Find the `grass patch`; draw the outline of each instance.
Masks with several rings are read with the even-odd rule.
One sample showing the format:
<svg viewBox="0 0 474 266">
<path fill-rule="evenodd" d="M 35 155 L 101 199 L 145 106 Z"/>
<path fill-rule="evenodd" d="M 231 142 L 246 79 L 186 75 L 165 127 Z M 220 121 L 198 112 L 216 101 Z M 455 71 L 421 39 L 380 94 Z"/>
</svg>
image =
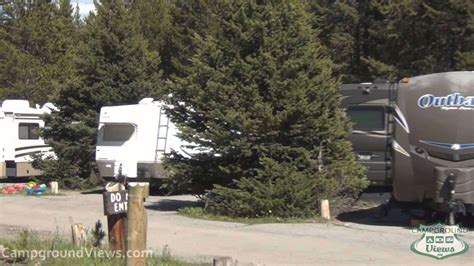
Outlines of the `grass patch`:
<svg viewBox="0 0 474 266">
<path fill-rule="evenodd" d="M 99 266 L 106 266 L 125 265 L 125 260 L 120 258 L 113 258 L 111 250 L 106 247 L 98 248 L 88 244 L 82 247 L 76 247 L 69 241 L 57 235 L 51 239 L 43 240 L 34 234 L 28 231 L 23 231 L 13 240 L 0 239 L 0 245 L 2 245 L 7 249 L 3 253 L 9 257 L 5 258 L 0 257 L 0 265 L 38 265 L 38 261 L 42 265 L 46 265 L 61 266 L 65 265 L 72 266 L 92 265 Z M 162 255 L 147 258 L 147 265 L 158 265 L 181 266 L 194 265 L 192 266 L 211 265 L 210 263 L 191 263 L 183 261 L 171 256 L 170 250 L 164 249 Z M 28 250 L 29 254 L 24 252 Z"/>
<path fill-rule="evenodd" d="M 220 215 L 216 215 L 205 212 L 204 208 L 200 207 L 186 207 L 178 210 L 178 213 L 184 216 L 192 218 L 207 220 L 218 221 L 231 222 L 242 223 L 251 225 L 252 224 L 280 223 L 324 223 L 327 221 L 317 216 L 310 218 L 282 218 L 273 216 L 253 217 L 231 217 Z"/>
</svg>

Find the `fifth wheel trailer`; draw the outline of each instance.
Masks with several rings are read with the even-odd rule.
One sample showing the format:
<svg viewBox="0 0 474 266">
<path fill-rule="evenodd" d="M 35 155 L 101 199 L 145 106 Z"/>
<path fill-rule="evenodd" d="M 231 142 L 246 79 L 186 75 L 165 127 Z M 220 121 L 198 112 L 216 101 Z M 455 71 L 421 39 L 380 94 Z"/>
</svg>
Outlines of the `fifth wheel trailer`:
<svg viewBox="0 0 474 266">
<path fill-rule="evenodd" d="M 28 100 L 14 100 L 8 99 L 1 102 L 0 115 L 0 127 L 2 130 L 0 140 L 0 177 L 29 177 L 42 174 L 38 169 L 33 168 L 32 163 L 35 155 L 42 154 L 45 156 L 53 155 L 51 148 L 38 134 L 37 130 L 44 127 L 44 122 L 41 116 L 58 110 L 50 103 L 45 104 L 42 108 L 31 108 Z"/>
<path fill-rule="evenodd" d="M 413 204 L 427 209 L 449 213 L 474 214 L 474 71 L 460 71 L 432 74 L 406 78 L 397 83 L 361 84 L 346 84 L 341 87 L 343 97 L 342 104 L 354 124 L 351 140 L 359 162 L 368 167 L 368 179 L 375 185 L 392 185 L 393 189 L 392 195 L 394 200 L 399 203 Z"/>
<path fill-rule="evenodd" d="M 114 106 L 106 106 L 101 108 L 99 121 L 96 151 L 96 160 L 101 176 L 105 178 L 118 177 L 142 178 L 146 179 L 151 178 L 165 178 L 162 163 L 164 156 L 172 151 L 177 152 L 185 156 L 188 151 L 185 147 L 187 143 L 177 137 L 178 130 L 165 113 L 163 102 L 155 101 L 151 98 L 144 98 L 137 104 Z"/>
</svg>

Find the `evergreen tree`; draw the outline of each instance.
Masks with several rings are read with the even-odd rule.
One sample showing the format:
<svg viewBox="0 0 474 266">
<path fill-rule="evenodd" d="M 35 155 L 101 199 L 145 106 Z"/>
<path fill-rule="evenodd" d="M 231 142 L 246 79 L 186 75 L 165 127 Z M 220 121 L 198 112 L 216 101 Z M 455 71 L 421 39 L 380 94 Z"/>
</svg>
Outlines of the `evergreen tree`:
<svg viewBox="0 0 474 266">
<path fill-rule="evenodd" d="M 95 3 L 96 15 L 92 14 L 87 17 L 85 25 L 80 34 L 80 41 L 77 45 L 77 55 L 74 59 L 77 74 L 75 78 L 68 81 L 55 99 L 55 103 L 61 111 L 53 115 L 50 119 L 51 129 L 45 132 L 45 136 L 49 141 L 58 157 L 56 161 L 43 162 L 42 167 L 49 175 L 63 177 L 62 181 L 69 186 L 81 185 L 78 179 L 87 182 L 91 181 L 91 172 L 94 168 L 94 154 L 97 129 L 98 114 L 102 106 L 136 103 L 144 97 L 153 97 L 160 96 L 160 73 L 159 66 L 160 62 L 158 53 L 149 50 L 148 43 L 140 32 L 139 24 L 127 5 L 122 0 L 103 0 Z"/>
<path fill-rule="evenodd" d="M 83 21 L 80 14 L 80 7 L 78 3 L 76 3 L 76 7 L 75 8 L 73 17 L 74 19 L 74 23 L 78 29 L 79 28 L 82 26 L 83 26 Z"/>
<path fill-rule="evenodd" d="M 332 0 L 318 1 L 312 1 L 308 1 L 312 17 L 313 27 L 315 28 L 319 38 L 324 45 L 328 48 L 331 58 L 335 64 L 334 70 L 336 75 L 341 77 L 344 80 L 353 80 L 358 70 L 356 67 L 360 65 L 359 58 L 356 53 L 357 49 L 355 35 L 359 28 L 360 16 L 357 7 L 357 1 L 336 1 Z"/>
<path fill-rule="evenodd" d="M 167 38 L 172 27 L 171 22 L 170 11 L 172 4 L 166 1 L 133 0 L 132 3 L 132 11 L 138 22 L 142 33 L 148 41 L 150 49 L 154 51 L 163 51 L 165 39 Z"/>
<path fill-rule="evenodd" d="M 474 50 L 472 40 L 473 31 L 472 22 L 472 2 L 459 0 L 441 1 L 434 1 L 418 0 L 416 1 L 402 1 L 398 3 L 378 3 L 374 4 L 383 19 L 376 24 L 385 26 L 378 31 L 382 37 L 373 41 L 380 44 L 379 48 L 374 55 L 378 60 L 392 65 L 397 71 L 397 77 L 409 76 L 466 69 L 463 60 L 459 57 L 463 54 L 470 53 Z M 372 67 L 368 69 L 373 73 L 377 73 L 376 67 Z"/>
<path fill-rule="evenodd" d="M 466 70 L 474 70 L 474 2 L 470 1 L 468 3 L 468 18 L 466 30 L 466 38 L 464 43 L 464 47 L 463 51 L 459 51 L 457 55 L 457 60 L 458 58 L 460 68 Z"/>
<path fill-rule="evenodd" d="M 30 3 L 23 1 L 15 1 L 7 6 L 8 20 L 0 26 L 0 98 L 15 98 L 26 99 L 36 103 L 43 103 L 50 100 L 52 96 L 59 90 L 60 84 L 69 79 L 71 66 L 69 58 L 71 50 L 75 41 L 75 30 L 72 24 L 72 11 L 69 0 L 61 0 L 58 5 L 48 1 L 37 1 Z"/>
<path fill-rule="evenodd" d="M 196 48 L 193 39 L 195 35 L 202 35 L 217 31 L 219 27 L 209 10 L 217 7 L 217 1 L 182 0 L 172 1 L 168 8 L 168 12 L 169 26 L 166 30 L 166 34 L 163 34 L 161 54 L 162 58 L 162 65 L 164 78 L 168 78 L 172 75 L 182 75 L 186 66 L 190 64 L 190 58 L 194 53 Z"/>
<path fill-rule="evenodd" d="M 460 0 L 438 1 L 419 0 L 389 1 L 368 0 L 356 1 L 350 0 L 344 1 L 326 0 L 328 1 L 310 1 L 313 15 L 313 26 L 320 30 L 320 37 L 324 44 L 328 46 L 333 59 L 338 66 L 337 73 L 341 75 L 344 82 L 357 82 L 372 81 L 378 78 L 388 79 L 392 80 L 406 76 L 413 76 L 439 72 L 459 70 L 469 70 L 472 66 L 472 56 L 474 47 L 473 30 L 473 2 Z"/>
<path fill-rule="evenodd" d="M 178 185 L 187 185 L 193 187 L 195 192 L 214 186 L 207 197 L 207 207 L 211 212 L 235 216 L 275 215 L 280 216 L 308 216 L 316 213 L 319 200 L 326 197 L 333 199 L 340 197 L 344 198 L 367 185 L 363 170 L 355 163 L 350 145 L 345 139 L 351 127 L 339 107 L 338 81 L 332 76 L 332 63 L 325 48 L 316 37 L 315 31 L 311 29 L 309 15 L 306 11 L 306 6 L 299 1 L 211 1 L 206 12 L 214 21 L 202 31 L 207 33 L 200 36 L 196 34 L 192 40 L 196 52 L 182 67 L 182 71 L 173 77 L 168 85 L 173 94 L 170 100 L 174 107 L 169 110 L 174 122 L 181 126 L 183 139 L 200 147 L 201 151 L 187 158 L 174 154 L 169 160 L 171 172 Z"/>
</svg>

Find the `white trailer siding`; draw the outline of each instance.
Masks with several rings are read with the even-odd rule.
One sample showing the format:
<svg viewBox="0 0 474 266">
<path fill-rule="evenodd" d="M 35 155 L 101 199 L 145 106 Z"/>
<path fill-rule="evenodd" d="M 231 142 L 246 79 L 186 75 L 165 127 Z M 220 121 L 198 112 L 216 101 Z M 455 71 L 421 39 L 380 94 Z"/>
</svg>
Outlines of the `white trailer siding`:
<svg viewBox="0 0 474 266">
<path fill-rule="evenodd" d="M 180 151 L 183 142 L 175 135 L 179 132 L 170 121 L 164 110 L 162 103 L 151 101 L 130 105 L 102 107 L 100 114 L 99 128 L 96 151 L 96 159 L 102 176 L 107 177 L 116 176 L 119 174 L 118 170 L 121 169 L 121 174 L 128 177 L 161 178 L 165 177 L 162 170 L 161 162 L 165 155 L 173 150 Z M 113 139 L 114 136 L 118 138 Z"/>
<path fill-rule="evenodd" d="M 5 100 L 0 109 L 0 125 L 2 129 L 0 141 L 0 177 L 8 176 L 12 177 L 33 176 L 41 174 L 41 172 L 33 168 L 31 164 L 35 155 L 42 154 L 47 156 L 53 154 L 50 147 L 46 144 L 42 138 L 38 136 L 38 130 L 44 126 L 44 122 L 41 117 L 46 113 L 50 113 L 51 109 L 44 106 L 41 109 L 37 108 L 31 108 L 28 101 L 24 100 Z M 50 107 L 54 108 L 53 104 L 49 104 Z"/>
</svg>

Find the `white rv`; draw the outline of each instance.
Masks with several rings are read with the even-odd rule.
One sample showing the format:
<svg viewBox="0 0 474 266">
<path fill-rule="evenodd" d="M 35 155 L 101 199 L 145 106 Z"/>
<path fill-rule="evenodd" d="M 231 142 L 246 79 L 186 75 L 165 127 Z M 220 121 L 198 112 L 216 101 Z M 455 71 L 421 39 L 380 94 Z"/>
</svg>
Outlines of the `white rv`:
<svg viewBox="0 0 474 266">
<path fill-rule="evenodd" d="M 41 153 L 45 155 L 52 155 L 51 149 L 38 134 L 38 130 L 44 126 L 43 115 L 57 109 L 52 104 L 48 103 L 41 107 L 31 108 L 27 100 L 5 100 L 1 103 L 0 114 L 0 125 L 2 137 L 0 139 L 0 177 L 27 177 L 41 174 L 40 171 L 32 167 L 33 155 Z"/>
<path fill-rule="evenodd" d="M 163 170 L 161 162 L 165 154 L 169 153 L 173 150 L 182 153 L 183 147 L 186 143 L 177 137 L 178 130 L 170 121 L 164 110 L 164 104 L 151 98 L 146 98 L 141 100 L 138 104 L 102 107 L 100 113 L 96 151 L 96 160 L 101 176 L 107 178 L 120 176 L 134 178 L 164 178 Z"/>
</svg>

